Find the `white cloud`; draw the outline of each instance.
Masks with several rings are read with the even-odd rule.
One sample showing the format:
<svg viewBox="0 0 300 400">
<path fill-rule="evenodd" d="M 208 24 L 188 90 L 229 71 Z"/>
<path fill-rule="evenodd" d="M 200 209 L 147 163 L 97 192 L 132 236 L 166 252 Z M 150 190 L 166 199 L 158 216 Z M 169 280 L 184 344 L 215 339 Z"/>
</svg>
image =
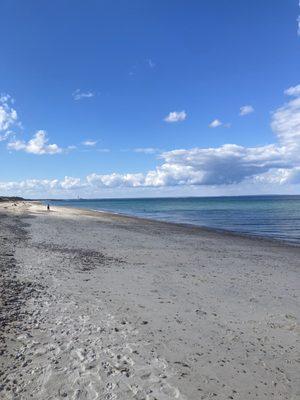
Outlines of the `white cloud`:
<svg viewBox="0 0 300 400">
<path fill-rule="evenodd" d="M 289 96 L 300 96 L 300 84 L 298 85 L 297 85 L 293 87 L 291 87 L 285 90 L 284 93 Z"/>
<path fill-rule="evenodd" d="M 275 170 L 271 170 L 263 174 L 255 176 L 253 180 L 256 184 L 256 182 L 264 184 L 275 184 L 278 188 L 278 184 L 281 185 L 295 185 L 300 184 L 300 167 L 295 167 L 290 169 L 280 168 Z"/>
<path fill-rule="evenodd" d="M 130 174 L 121 174 L 115 173 L 102 175 L 94 173 L 87 176 L 86 180 L 88 184 L 100 188 L 106 187 L 110 188 L 123 186 L 124 187 L 139 187 L 143 185 L 144 180 L 144 176 L 142 173 Z"/>
<path fill-rule="evenodd" d="M 293 97 L 290 101 L 279 108 L 273 113 L 272 118 L 271 126 L 274 132 L 277 136 L 281 145 L 286 146 L 286 150 L 290 151 L 294 150 L 300 151 L 300 85 L 286 89 L 285 94 Z"/>
<path fill-rule="evenodd" d="M 280 168 L 289 164 L 282 160 L 282 152 L 273 145 L 259 147 L 249 148 L 232 144 L 227 144 L 217 148 L 196 148 L 189 150 L 174 150 L 162 154 L 165 163 L 160 167 L 156 171 L 158 175 L 163 176 L 166 182 L 173 176 L 174 170 L 178 176 L 178 171 L 185 172 L 181 177 L 181 184 L 214 185 L 230 184 L 238 183 L 254 175 L 263 173 L 272 168 Z"/>
<path fill-rule="evenodd" d="M 11 138 L 7 145 L 8 150 L 23 151 L 34 154 L 53 154 L 60 153 L 64 150 L 55 144 L 48 144 L 48 139 L 45 130 L 40 130 L 27 142 L 16 138 L 16 133 L 11 130 L 16 127 L 23 128 L 18 118 L 17 111 L 11 106 L 14 104 L 14 100 L 9 94 L 0 94 L 0 141 L 7 141 Z M 68 146 L 65 150 L 67 151 L 75 149 L 75 146 Z"/>
<path fill-rule="evenodd" d="M 240 146 L 236 144 L 226 144 L 219 147 L 207 148 L 179 149 L 165 152 L 160 155 L 161 163 L 156 168 L 145 173 L 117 173 L 105 174 L 93 173 L 82 179 L 74 177 L 66 177 L 62 180 L 30 180 L 19 182 L 0 182 L 0 188 L 3 193 L 16 193 L 21 194 L 42 192 L 47 193 L 54 193 L 62 196 L 66 193 L 76 195 L 81 191 L 94 195 L 101 194 L 103 190 L 122 188 L 155 188 L 178 187 L 182 186 L 216 188 L 233 187 L 237 189 L 242 185 L 265 188 L 271 186 L 277 190 L 278 186 L 295 185 L 300 185 L 300 93 L 296 85 L 285 92 L 290 98 L 285 104 L 274 111 L 272 115 L 271 126 L 277 139 L 275 143 L 263 146 L 251 147 Z M 29 145 L 21 142 L 21 149 Z M 39 148 L 45 148 L 46 144 L 42 140 L 43 144 Z"/>
<path fill-rule="evenodd" d="M 0 142 L 3 141 L 5 141 L 13 134 L 12 131 L 7 131 L 2 134 L 0 134 Z"/>
<path fill-rule="evenodd" d="M 187 113 L 183 110 L 184 111 L 176 112 L 178 111 L 170 112 L 164 119 L 165 122 L 171 123 L 183 121 L 187 118 Z"/>
<path fill-rule="evenodd" d="M 66 192 L 70 190 L 76 190 L 84 187 L 84 185 L 79 178 L 67 177 L 61 180 L 55 179 L 51 180 L 43 179 L 45 180 L 30 179 L 19 182 L 0 182 L 0 190 L 6 193 L 12 193 L 33 194 L 38 193 L 45 197 L 45 193 L 46 194 L 52 193 L 50 192 L 59 193 Z"/>
<path fill-rule="evenodd" d="M 214 119 L 209 125 L 210 128 L 216 128 L 223 125 L 223 123 L 218 119 Z"/>
<path fill-rule="evenodd" d="M 11 150 L 24 151 L 28 153 L 40 155 L 45 154 L 54 154 L 61 153 L 62 149 L 56 144 L 48 144 L 48 139 L 45 131 L 41 130 L 34 134 L 33 138 L 27 142 L 20 140 L 16 140 L 8 143 L 7 147 Z"/>
<path fill-rule="evenodd" d="M 156 148 L 148 147 L 145 148 L 135 148 L 133 151 L 137 153 L 152 154 L 154 154 L 160 151 Z"/>
<path fill-rule="evenodd" d="M 79 89 L 76 89 L 72 94 L 74 100 L 77 101 L 86 98 L 90 98 L 95 96 L 95 93 L 90 91 L 88 91 L 84 92 Z"/>
<path fill-rule="evenodd" d="M 150 68 L 155 68 L 156 64 L 150 59 L 148 59 L 148 64 Z"/>
<path fill-rule="evenodd" d="M 240 107 L 240 111 L 239 115 L 242 116 L 249 114 L 254 112 L 254 110 L 253 106 L 249 105 L 245 105 L 245 106 Z"/>
<path fill-rule="evenodd" d="M 283 173 L 284 175 L 281 182 L 279 183 L 287 184 L 285 183 L 292 184 L 300 184 L 300 167 L 296 167 L 289 170 L 283 170 Z"/>
<path fill-rule="evenodd" d="M 80 178 L 67 177 L 67 175 L 61 182 L 57 181 L 57 184 L 61 186 L 64 189 L 68 189 L 66 190 L 73 189 L 78 189 L 83 187 L 84 186 L 81 182 Z"/>
<path fill-rule="evenodd" d="M 297 33 L 300 37 L 300 14 L 297 19 Z M 300 8 L 300 0 L 298 5 L 299 5 Z"/>
<path fill-rule="evenodd" d="M 16 110 L 12 107 L 13 101 L 13 100 L 10 95 L 5 94 L 1 94 L 0 97 L 0 132 L 4 132 L 11 128 L 13 126 L 17 124 L 18 120 L 18 116 Z M 0 137 L 5 137 L 5 134 Z"/>
<path fill-rule="evenodd" d="M 87 141 L 83 141 L 82 144 L 86 146 L 90 146 L 91 147 L 96 145 L 97 143 L 97 141 L 89 140 L 85 140 Z"/>
</svg>

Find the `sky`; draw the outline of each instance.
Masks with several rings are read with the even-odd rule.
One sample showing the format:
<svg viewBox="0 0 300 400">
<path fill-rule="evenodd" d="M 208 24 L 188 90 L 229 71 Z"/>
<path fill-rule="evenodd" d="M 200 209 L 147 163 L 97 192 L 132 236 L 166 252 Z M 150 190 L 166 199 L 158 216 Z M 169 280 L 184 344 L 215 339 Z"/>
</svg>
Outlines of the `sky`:
<svg viewBox="0 0 300 400">
<path fill-rule="evenodd" d="M 0 0 L 0 195 L 18 195 L 33 198 L 192 196 L 266 194 L 300 194 L 300 5 L 298 0 L 163 0 L 159 1 L 147 0 L 40 0 Z"/>
</svg>

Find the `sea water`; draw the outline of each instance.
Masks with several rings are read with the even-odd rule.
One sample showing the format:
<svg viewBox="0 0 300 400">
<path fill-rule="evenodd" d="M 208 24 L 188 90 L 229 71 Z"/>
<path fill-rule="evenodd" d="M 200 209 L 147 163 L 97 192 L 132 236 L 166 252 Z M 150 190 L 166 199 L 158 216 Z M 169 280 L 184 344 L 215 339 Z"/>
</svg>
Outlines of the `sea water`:
<svg viewBox="0 0 300 400">
<path fill-rule="evenodd" d="M 300 196 L 240 196 L 236 197 L 197 197 L 175 198 L 141 198 L 119 199 L 84 199 L 51 201 L 52 204 L 66 206 L 118 213 L 164 221 L 189 224 L 241 233 L 282 240 L 300 244 Z"/>
</svg>

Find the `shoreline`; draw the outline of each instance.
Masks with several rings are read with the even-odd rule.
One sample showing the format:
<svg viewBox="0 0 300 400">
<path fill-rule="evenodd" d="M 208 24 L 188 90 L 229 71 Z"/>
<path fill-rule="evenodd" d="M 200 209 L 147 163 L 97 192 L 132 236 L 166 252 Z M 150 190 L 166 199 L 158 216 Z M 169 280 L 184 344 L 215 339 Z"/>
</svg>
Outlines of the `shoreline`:
<svg viewBox="0 0 300 400">
<path fill-rule="evenodd" d="M 54 207 L 64 208 L 69 209 L 73 209 L 79 211 L 83 211 L 96 213 L 95 216 L 98 213 L 113 217 L 114 216 L 131 219 L 136 219 L 141 221 L 157 223 L 165 224 L 195 230 L 199 230 L 199 233 L 203 232 L 220 234 L 221 235 L 228 235 L 240 238 L 250 239 L 256 241 L 265 241 L 270 243 L 279 244 L 283 246 L 300 247 L 300 243 L 282 239 L 277 238 L 273 238 L 269 236 L 265 236 L 257 234 L 246 233 L 230 230 L 199 225 L 191 223 L 178 222 L 168 221 L 158 219 L 139 216 L 118 212 L 77 207 L 69 206 L 65 206 L 55 205 Z"/>
<path fill-rule="evenodd" d="M 0 204 L 0 322 L 0 398 L 6 400 L 36 398 L 43 400 L 147 399 L 158 400 L 262 399 L 287 400 L 296 399 L 299 394 L 299 362 L 297 352 L 300 323 L 298 288 L 300 249 L 294 246 L 216 232 L 196 227 L 60 206 L 54 206 L 49 213 L 41 203 Z"/>
</svg>

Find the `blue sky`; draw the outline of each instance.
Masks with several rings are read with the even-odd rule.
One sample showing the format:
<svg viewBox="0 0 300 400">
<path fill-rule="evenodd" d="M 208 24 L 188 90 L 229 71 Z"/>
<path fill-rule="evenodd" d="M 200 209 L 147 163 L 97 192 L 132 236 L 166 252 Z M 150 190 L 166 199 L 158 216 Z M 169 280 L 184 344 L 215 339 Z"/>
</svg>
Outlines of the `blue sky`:
<svg viewBox="0 0 300 400">
<path fill-rule="evenodd" d="M 300 160 L 297 154 L 300 147 L 300 69 L 298 19 L 300 12 L 298 0 L 233 0 L 197 1 L 171 0 L 68 1 L 64 0 L 44 1 L 2 0 L 0 6 L 0 94 L 0 191 L 4 194 L 22 194 L 34 197 L 47 196 L 71 197 L 77 195 L 95 197 L 109 196 L 238 194 L 259 193 L 300 193 Z"/>
</svg>

